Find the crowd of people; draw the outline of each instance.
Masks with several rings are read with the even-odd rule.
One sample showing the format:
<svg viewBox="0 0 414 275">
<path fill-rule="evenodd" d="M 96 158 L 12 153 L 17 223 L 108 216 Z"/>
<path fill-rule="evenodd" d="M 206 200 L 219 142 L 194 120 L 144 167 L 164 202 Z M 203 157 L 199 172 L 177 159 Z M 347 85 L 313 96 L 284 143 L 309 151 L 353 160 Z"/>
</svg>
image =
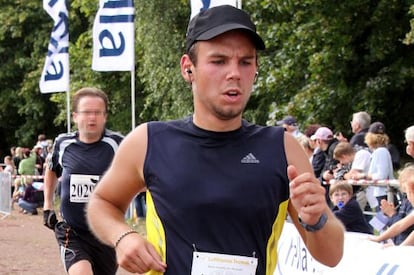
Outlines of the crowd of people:
<svg viewBox="0 0 414 275">
<path fill-rule="evenodd" d="M 410 244 L 406 240 L 414 228 L 414 213 L 412 203 L 407 197 L 408 189 L 406 183 L 414 180 L 409 177 L 414 166 L 410 162 L 400 172 L 400 155 L 392 145 L 384 124 L 378 121 L 371 123 L 371 117 L 366 111 L 353 113 L 351 123 L 352 136 L 349 140 L 341 132 L 335 133 L 328 127 L 317 124 L 308 125 L 302 135 L 298 129 L 298 124 L 293 116 L 288 116 L 280 122 L 288 133 L 294 134 L 290 125 L 295 125 L 295 135 L 307 154 L 315 175 L 326 189 L 327 201 L 335 215 L 341 220 L 347 231 L 372 234 L 369 240 L 381 242 L 387 241 L 387 245 Z M 406 153 L 414 159 L 414 126 L 410 126 L 403 133 L 407 144 Z M 392 180 L 398 177 L 401 187 L 397 189 L 389 186 L 379 186 L 374 183 L 380 180 Z M 378 220 L 378 216 L 382 216 L 381 223 L 373 222 Z M 393 196 L 388 195 L 389 190 L 393 190 Z"/>
<path fill-rule="evenodd" d="M 39 134 L 37 140 L 32 148 L 21 147 L 19 146 L 10 148 L 10 154 L 5 156 L 3 165 L 1 171 L 9 173 L 12 178 L 11 193 L 12 209 L 16 203 L 20 208 L 20 212 L 26 214 L 37 215 L 37 208 L 41 207 L 43 203 L 43 192 L 42 190 L 43 174 L 47 154 L 50 149 L 53 140 L 47 140 L 45 134 Z"/>
</svg>

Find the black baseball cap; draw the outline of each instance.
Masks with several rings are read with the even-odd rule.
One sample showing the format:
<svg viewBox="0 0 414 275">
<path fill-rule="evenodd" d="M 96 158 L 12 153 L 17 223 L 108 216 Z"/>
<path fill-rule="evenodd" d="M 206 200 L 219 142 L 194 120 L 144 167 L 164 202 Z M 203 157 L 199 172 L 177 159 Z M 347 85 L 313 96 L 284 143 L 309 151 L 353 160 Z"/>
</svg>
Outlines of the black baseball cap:
<svg viewBox="0 0 414 275">
<path fill-rule="evenodd" d="M 239 29 L 244 30 L 249 33 L 257 50 L 264 50 L 265 46 L 264 42 L 260 36 L 256 32 L 256 26 L 251 20 L 250 16 L 244 11 L 238 8 L 228 5 L 222 5 L 214 7 L 202 11 L 193 18 L 191 20 L 188 26 L 186 38 L 186 52 L 188 52 L 191 46 L 197 41 L 204 41 L 209 40 L 219 35 L 229 31 Z"/>
<path fill-rule="evenodd" d="M 381 122 L 375 122 L 371 124 L 369 128 L 368 132 L 376 134 L 385 134 L 385 125 Z"/>
</svg>

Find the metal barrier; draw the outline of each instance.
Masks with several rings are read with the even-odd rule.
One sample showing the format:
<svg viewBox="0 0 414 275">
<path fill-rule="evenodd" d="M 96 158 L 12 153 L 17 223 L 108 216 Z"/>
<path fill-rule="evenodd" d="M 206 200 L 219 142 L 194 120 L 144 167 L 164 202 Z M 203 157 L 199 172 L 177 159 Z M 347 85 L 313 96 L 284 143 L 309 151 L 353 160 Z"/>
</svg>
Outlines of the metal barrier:
<svg viewBox="0 0 414 275">
<path fill-rule="evenodd" d="M 11 191 L 12 177 L 10 173 L 6 172 L 0 172 L 0 214 L 2 215 L 1 219 L 3 219 L 11 213 Z"/>
<path fill-rule="evenodd" d="M 394 202 L 394 198 L 396 194 L 396 191 L 398 191 L 400 187 L 399 181 L 395 179 L 389 180 L 367 180 L 363 179 L 361 180 L 330 180 L 329 182 L 325 182 L 322 184 L 327 185 L 332 185 L 338 183 L 348 183 L 352 185 L 359 186 L 378 186 L 387 187 L 387 200 L 392 203 Z"/>
</svg>

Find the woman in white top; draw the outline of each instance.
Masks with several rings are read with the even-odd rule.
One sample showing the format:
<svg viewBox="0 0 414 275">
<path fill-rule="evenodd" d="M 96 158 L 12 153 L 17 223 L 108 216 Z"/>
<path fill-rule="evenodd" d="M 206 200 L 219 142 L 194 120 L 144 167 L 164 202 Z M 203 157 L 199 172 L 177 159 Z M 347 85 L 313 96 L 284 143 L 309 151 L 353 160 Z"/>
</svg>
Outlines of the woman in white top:
<svg viewBox="0 0 414 275">
<path fill-rule="evenodd" d="M 364 177 L 369 180 L 381 180 L 394 179 L 392 162 L 391 155 L 387 147 L 389 143 L 389 138 L 385 131 L 385 127 L 383 123 L 379 122 L 375 122 L 371 124 L 371 125 L 365 137 L 365 142 L 368 146 L 372 152 L 371 157 L 371 162 L 369 167 L 368 174 Z M 377 208 L 381 199 L 387 199 L 387 187 L 383 186 L 369 186 L 366 191 L 366 195 L 371 208 Z"/>
</svg>

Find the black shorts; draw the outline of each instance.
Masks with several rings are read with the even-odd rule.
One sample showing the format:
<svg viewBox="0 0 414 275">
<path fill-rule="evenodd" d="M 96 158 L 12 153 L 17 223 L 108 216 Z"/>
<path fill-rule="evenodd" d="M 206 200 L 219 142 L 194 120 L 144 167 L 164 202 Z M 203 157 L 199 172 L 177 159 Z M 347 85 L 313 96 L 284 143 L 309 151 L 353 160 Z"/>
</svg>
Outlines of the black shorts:
<svg viewBox="0 0 414 275">
<path fill-rule="evenodd" d="M 67 272 L 71 266 L 77 262 L 85 259 L 91 263 L 93 274 L 98 275 L 107 275 L 116 274 L 118 266 L 116 260 L 115 250 L 113 248 L 103 244 L 93 236 L 90 232 L 86 231 L 81 232 L 73 230 L 66 222 L 62 221 L 55 225 L 55 234 L 60 250 L 60 256 L 65 268 Z"/>
</svg>

